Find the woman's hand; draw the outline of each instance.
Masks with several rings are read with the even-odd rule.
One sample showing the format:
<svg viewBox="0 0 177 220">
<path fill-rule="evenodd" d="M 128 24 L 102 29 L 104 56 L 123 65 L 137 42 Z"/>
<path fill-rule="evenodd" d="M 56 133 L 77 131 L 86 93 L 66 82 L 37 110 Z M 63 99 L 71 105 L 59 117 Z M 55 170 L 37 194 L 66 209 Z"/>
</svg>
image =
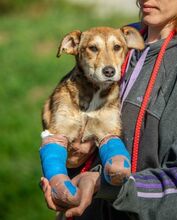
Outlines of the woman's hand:
<svg viewBox="0 0 177 220">
<path fill-rule="evenodd" d="M 73 178 L 72 181 L 80 190 L 81 194 L 81 201 L 79 206 L 68 209 L 65 214 L 67 216 L 65 217 L 81 216 L 87 207 L 91 204 L 94 193 L 97 192 L 100 186 L 100 176 L 99 172 L 87 172 L 80 174 Z"/>
<path fill-rule="evenodd" d="M 80 174 L 73 178 L 72 181 L 80 190 L 81 194 L 81 201 L 79 205 L 79 206 L 71 208 L 70 208 L 67 210 L 61 207 L 59 207 L 53 202 L 51 192 L 51 187 L 48 180 L 46 178 L 42 177 L 41 180 L 41 184 L 42 190 L 44 194 L 45 200 L 49 209 L 51 209 L 55 211 L 66 211 L 65 215 L 67 216 L 65 217 L 79 216 L 83 215 L 82 214 L 89 205 L 91 204 L 93 195 L 96 191 L 97 192 L 100 186 L 100 176 L 99 172 L 86 172 L 81 174 Z"/>
<path fill-rule="evenodd" d="M 47 206 L 48 208 L 53 210 L 56 211 L 64 211 L 64 209 L 60 207 L 59 207 L 53 202 L 52 197 L 51 191 L 51 187 L 48 180 L 46 178 L 42 177 L 40 183 L 42 190 L 44 194 L 45 200 L 47 204 Z"/>
</svg>

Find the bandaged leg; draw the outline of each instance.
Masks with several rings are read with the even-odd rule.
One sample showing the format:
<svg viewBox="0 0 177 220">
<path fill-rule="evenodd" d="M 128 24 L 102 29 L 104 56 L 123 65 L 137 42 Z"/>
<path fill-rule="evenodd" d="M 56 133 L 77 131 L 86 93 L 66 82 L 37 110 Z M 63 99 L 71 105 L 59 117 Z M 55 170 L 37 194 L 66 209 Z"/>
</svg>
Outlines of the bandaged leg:
<svg viewBox="0 0 177 220">
<path fill-rule="evenodd" d="M 102 163 L 104 167 L 104 175 L 105 179 L 109 184 L 114 185 L 120 185 L 129 177 L 131 172 L 130 157 L 129 153 L 126 148 L 124 144 L 119 137 L 112 137 L 102 142 L 99 148 L 99 152 Z"/>
<path fill-rule="evenodd" d="M 68 205 L 69 206 L 76 206 L 79 204 L 80 200 L 79 191 L 77 187 L 73 185 L 73 184 L 68 176 L 66 165 L 67 157 L 67 146 L 63 146 L 61 145 L 57 142 L 58 143 L 53 143 L 43 144 L 45 145 L 40 148 L 40 155 L 41 161 L 44 177 L 45 177 L 49 180 L 52 190 L 52 197 L 55 202 L 59 205 L 64 207 L 67 203 Z"/>
</svg>

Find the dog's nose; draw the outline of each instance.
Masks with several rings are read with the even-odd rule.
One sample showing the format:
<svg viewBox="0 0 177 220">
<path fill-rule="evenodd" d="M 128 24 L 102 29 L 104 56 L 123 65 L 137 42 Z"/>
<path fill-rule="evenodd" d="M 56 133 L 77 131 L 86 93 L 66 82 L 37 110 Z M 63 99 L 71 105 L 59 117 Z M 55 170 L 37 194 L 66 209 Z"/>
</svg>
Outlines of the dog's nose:
<svg viewBox="0 0 177 220">
<path fill-rule="evenodd" d="M 102 69 L 102 73 L 107 77 L 111 77 L 115 75 L 115 68 L 111 66 L 107 66 Z"/>
</svg>

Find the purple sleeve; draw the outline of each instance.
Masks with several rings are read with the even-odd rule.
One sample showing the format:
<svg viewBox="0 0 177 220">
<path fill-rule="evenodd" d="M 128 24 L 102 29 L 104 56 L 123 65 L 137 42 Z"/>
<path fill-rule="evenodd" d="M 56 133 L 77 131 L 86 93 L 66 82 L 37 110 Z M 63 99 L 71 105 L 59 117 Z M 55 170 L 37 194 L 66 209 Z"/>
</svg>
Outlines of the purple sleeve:
<svg viewBox="0 0 177 220">
<path fill-rule="evenodd" d="M 177 167 L 170 167 L 172 168 L 152 169 L 148 169 L 137 173 L 130 176 L 129 180 L 124 184 L 119 192 L 118 191 L 117 198 L 113 204 L 114 208 L 118 210 L 130 213 L 134 216 L 139 216 L 138 220 L 139 219 L 153 220 L 152 219 L 159 220 L 176 219 L 177 213 Z"/>
<path fill-rule="evenodd" d="M 177 194 L 177 167 L 173 167 L 171 168 L 158 169 L 146 170 L 144 171 L 133 175 L 132 178 L 134 178 L 135 186 L 137 190 L 137 196 L 141 198 L 152 199 L 158 198 L 162 198 L 170 194 Z"/>
</svg>

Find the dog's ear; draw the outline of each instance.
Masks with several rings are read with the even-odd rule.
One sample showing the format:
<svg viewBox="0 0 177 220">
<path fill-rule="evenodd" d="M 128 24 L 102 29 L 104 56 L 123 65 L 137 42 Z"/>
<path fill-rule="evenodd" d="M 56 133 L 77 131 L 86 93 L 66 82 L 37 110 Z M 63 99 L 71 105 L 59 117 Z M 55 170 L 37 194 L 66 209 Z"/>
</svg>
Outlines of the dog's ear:
<svg viewBox="0 0 177 220">
<path fill-rule="evenodd" d="M 122 31 L 127 44 L 128 48 L 132 48 L 141 50 L 144 49 L 145 46 L 144 41 L 140 33 L 135 28 L 128 26 L 123 26 L 125 27 L 121 28 L 121 32 Z"/>
<path fill-rule="evenodd" d="M 61 57 L 59 56 L 63 53 L 74 55 L 77 55 L 78 53 L 78 47 L 80 42 L 81 32 L 82 31 L 77 30 L 72 32 L 71 32 L 65 36 L 61 42 L 58 50 L 57 57 Z"/>
</svg>

